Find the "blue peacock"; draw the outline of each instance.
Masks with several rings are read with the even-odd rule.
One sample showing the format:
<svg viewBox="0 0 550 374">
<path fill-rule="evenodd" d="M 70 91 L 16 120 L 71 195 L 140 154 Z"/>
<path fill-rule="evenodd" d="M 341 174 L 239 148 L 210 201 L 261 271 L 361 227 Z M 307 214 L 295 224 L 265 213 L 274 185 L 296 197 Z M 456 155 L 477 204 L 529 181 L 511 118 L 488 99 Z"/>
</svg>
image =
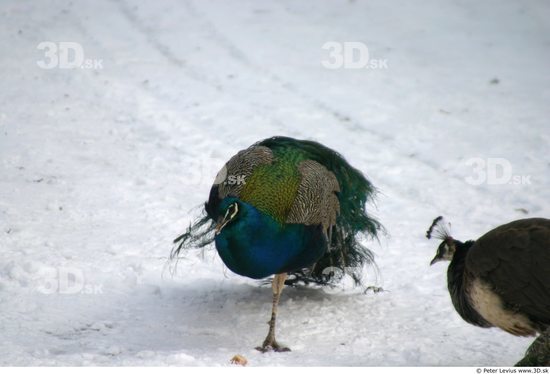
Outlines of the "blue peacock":
<svg viewBox="0 0 550 374">
<path fill-rule="evenodd" d="M 381 224 L 366 211 L 366 204 L 374 199 L 377 190 L 362 173 L 353 167 L 338 153 L 317 142 L 283 137 L 273 137 L 257 143 L 239 152 L 229 160 L 218 174 L 211 189 L 204 213 L 184 234 L 173 241 L 176 245 L 170 257 L 176 259 L 184 248 L 203 247 L 213 242 L 222 260 L 230 270 L 240 275 L 255 279 L 261 279 L 274 275 L 272 282 L 273 302 L 268 335 L 258 350 L 289 351 L 274 338 L 278 303 L 285 284 L 308 283 L 327 285 L 333 284 L 347 274 L 360 284 L 364 265 L 374 263 L 372 252 L 360 243 L 361 235 L 376 239 L 383 228 Z"/>
</svg>

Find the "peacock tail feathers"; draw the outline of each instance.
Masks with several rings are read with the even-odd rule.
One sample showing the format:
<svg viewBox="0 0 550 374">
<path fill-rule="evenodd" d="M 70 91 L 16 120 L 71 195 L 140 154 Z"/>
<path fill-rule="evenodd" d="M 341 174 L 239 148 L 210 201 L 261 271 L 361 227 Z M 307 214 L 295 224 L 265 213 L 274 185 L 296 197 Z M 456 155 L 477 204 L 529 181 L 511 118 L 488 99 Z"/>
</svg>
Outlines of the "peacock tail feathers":
<svg viewBox="0 0 550 374">
<path fill-rule="evenodd" d="M 383 228 L 381 224 L 367 212 L 365 206 L 374 200 L 376 189 L 362 173 L 353 167 L 338 153 L 314 141 L 306 141 L 283 137 L 274 137 L 261 141 L 238 153 L 227 162 L 216 178 L 203 214 L 186 232 L 174 241 L 176 246 L 170 255 L 172 259 L 177 258 L 183 249 L 195 247 L 202 248 L 213 242 L 216 216 L 220 201 L 227 196 L 235 196 L 252 205 L 281 223 L 299 223 L 307 225 L 322 225 L 326 234 L 329 249 L 310 267 L 290 272 L 287 284 L 310 283 L 325 285 L 335 284 L 347 274 L 359 285 L 362 280 L 362 272 L 366 264 L 374 264 L 374 254 L 360 242 L 363 237 L 376 238 Z M 246 183 L 227 183 L 230 177 L 242 178 Z"/>
</svg>

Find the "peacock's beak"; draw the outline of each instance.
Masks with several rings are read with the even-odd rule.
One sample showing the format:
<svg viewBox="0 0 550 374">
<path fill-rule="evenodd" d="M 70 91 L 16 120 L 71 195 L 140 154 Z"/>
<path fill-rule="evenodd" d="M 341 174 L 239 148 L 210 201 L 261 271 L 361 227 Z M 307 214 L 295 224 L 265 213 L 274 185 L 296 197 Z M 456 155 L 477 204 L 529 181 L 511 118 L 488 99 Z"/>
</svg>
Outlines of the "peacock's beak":
<svg viewBox="0 0 550 374">
<path fill-rule="evenodd" d="M 222 219 L 219 219 L 216 225 L 215 230 L 215 236 L 217 236 L 225 226 L 228 222 L 229 221 L 224 218 L 220 218 Z"/>
</svg>

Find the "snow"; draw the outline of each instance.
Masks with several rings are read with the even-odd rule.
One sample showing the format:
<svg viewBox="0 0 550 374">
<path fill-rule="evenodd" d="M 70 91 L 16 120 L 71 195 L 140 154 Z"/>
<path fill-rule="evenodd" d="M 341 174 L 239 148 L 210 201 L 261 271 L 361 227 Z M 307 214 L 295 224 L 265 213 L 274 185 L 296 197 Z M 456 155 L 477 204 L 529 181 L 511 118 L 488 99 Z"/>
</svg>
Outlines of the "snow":
<svg viewBox="0 0 550 374">
<path fill-rule="evenodd" d="M 550 4 L 544 1 L 426 1 L 422 2 L 361 0 L 254 2 L 195 1 L 73 1 L 29 2 L 5 0 L 0 9 L 1 86 L 0 95 L 0 365 L 226 365 L 239 352 L 253 365 L 470 366 L 512 365 L 520 359 L 532 339 L 514 337 L 496 329 L 482 329 L 467 324 L 454 312 L 446 287 L 446 265 L 428 266 L 438 244 L 423 237 L 432 219 L 441 214 L 451 220 L 456 238 L 473 239 L 494 227 L 518 218 L 550 215 L 550 123 L 550 76 L 547 69 L 550 58 Z M 390 234 L 370 246 L 376 251 L 381 277 L 372 281 L 386 292 L 362 294 L 359 289 L 285 289 L 281 301 L 277 335 L 293 352 L 261 354 L 253 349 L 265 338 L 270 310 L 271 289 L 225 270 L 215 251 L 193 252 L 179 262 L 177 274 L 171 275 L 167 261 L 172 241 L 196 215 L 219 168 L 233 153 L 273 134 L 317 140 L 339 151 L 356 167 L 364 171 L 381 191 L 375 212 Z M 371 59 L 386 60 L 387 69 L 326 69 L 320 64 L 329 54 L 321 48 L 326 41 L 360 41 L 367 46 Z M 37 47 L 42 41 L 80 43 L 86 58 L 101 63 L 98 69 L 39 69 L 36 61 L 48 61 Z M 515 175 L 529 177 L 524 184 L 467 183 L 477 175 L 469 159 L 505 159 Z"/>
</svg>

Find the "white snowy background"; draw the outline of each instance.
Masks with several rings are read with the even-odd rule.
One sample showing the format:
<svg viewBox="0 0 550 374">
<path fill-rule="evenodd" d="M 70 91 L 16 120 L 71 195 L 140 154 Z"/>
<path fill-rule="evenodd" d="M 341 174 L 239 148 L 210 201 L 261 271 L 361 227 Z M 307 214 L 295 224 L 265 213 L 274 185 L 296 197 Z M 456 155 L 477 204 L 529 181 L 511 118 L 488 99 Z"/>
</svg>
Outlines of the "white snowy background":
<svg viewBox="0 0 550 374">
<path fill-rule="evenodd" d="M 520 218 L 550 215 L 550 4 L 546 1 L 406 0 L 256 1 L 36 1 L 4 0 L 0 5 L 0 359 L 1 365 L 227 365 L 234 354 L 247 356 L 250 365 L 472 366 L 512 365 L 521 358 L 532 339 L 515 337 L 495 329 L 483 329 L 468 325 L 454 312 L 446 286 L 446 265 L 428 266 L 438 244 L 423 237 L 432 219 L 441 214 L 448 218 L 458 239 L 474 239 L 495 226 Z M 368 243 L 376 252 L 381 277 L 369 280 L 386 292 L 362 294 L 358 289 L 285 289 L 281 302 L 277 335 L 293 352 L 261 354 L 253 349 L 265 338 L 271 303 L 271 289 L 225 270 L 215 251 L 190 253 L 172 277 L 166 266 L 172 240 L 194 219 L 217 171 L 231 155 L 259 140 L 276 134 L 317 140 L 339 151 L 356 167 L 365 172 L 381 192 L 374 211 L 390 233 L 378 243 Z M 371 59 L 388 63 L 378 69 L 326 69 L 320 63 L 328 58 L 327 41 L 365 43 Z M 97 69 L 42 69 L 36 63 L 49 61 L 37 46 L 42 42 L 77 42 Z M 523 184 L 468 183 L 479 174 L 470 160 L 503 159 Z"/>
</svg>

